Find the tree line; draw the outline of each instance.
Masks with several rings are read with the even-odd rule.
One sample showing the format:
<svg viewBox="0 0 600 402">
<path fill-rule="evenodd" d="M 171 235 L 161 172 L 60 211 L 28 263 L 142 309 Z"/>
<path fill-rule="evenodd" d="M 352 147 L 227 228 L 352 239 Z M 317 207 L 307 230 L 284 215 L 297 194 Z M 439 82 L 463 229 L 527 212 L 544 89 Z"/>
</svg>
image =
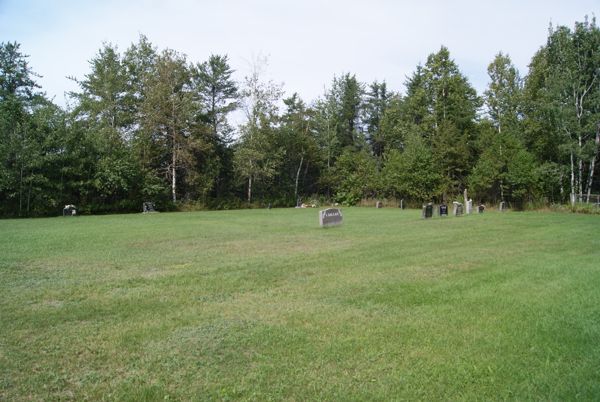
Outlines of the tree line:
<svg viewBox="0 0 600 402">
<path fill-rule="evenodd" d="M 227 55 L 212 55 L 206 61 L 194 63 L 172 49 L 158 50 L 144 35 L 122 53 L 112 44 L 104 44 L 89 64 L 89 73 L 76 79 L 78 90 L 68 94 L 68 107 L 59 107 L 42 92 L 18 42 L 0 43 L 0 216 L 34 216 L 58 214 L 64 204 L 75 204 L 85 213 L 140 211 L 143 201 L 152 201 L 162 210 L 190 207 L 233 208 L 256 205 L 293 206 L 299 202 L 317 199 L 353 205 L 366 198 L 394 198 L 414 202 L 452 200 L 466 188 L 477 201 L 495 203 L 503 200 L 520 207 L 529 202 L 558 203 L 589 202 L 592 194 L 600 192 L 597 161 L 600 142 L 600 31 L 595 21 L 586 19 L 572 27 L 550 27 L 546 43 L 533 55 L 527 76 L 521 77 L 508 55 L 499 52 L 488 67 L 489 86 L 479 95 L 443 46 L 407 77 L 403 94 L 389 89 L 385 82 L 362 83 L 351 73 L 335 76 L 323 95 L 308 104 L 296 94 L 283 98 L 283 86 L 264 78 L 265 61 L 259 59 L 242 82 L 236 82 Z M 235 127 L 229 122 L 233 112 L 245 114 L 243 123 Z"/>
</svg>

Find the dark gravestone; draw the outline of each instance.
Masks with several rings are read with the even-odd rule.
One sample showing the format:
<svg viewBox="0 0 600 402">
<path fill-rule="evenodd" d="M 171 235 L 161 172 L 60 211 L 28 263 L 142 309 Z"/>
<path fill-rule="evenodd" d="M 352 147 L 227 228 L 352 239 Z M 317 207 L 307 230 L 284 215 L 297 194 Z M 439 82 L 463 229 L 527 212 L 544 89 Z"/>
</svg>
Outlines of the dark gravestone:
<svg viewBox="0 0 600 402">
<path fill-rule="evenodd" d="M 147 213 L 156 212 L 155 209 L 154 203 L 150 202 L 144 202 L 143 205 L 143 213 Z"/>
<path fill-rule="evenodd" d="M 448 216 L 448 206 L 445 204 L 441 204 L 439 207 L 439 215 L 442 216 Z"/>
<path fill-rule="evenodd" d="M 343 219 L 342 214 L 340 209 L 336 208 L 327 208 L 329 209 L 319 211 L 319 222 L 321 227 L 328 227 L 341 225 Z"/>
<path fill-rule="evenodd" d="M 383 205 L 381 201 L 377 201 L 376 204 L 376 208 L 382 208 L 383 206 Z"/>
<path fill-rule="evenodd" d="M 424 219 L 432 218 L 433 214 L 433 206 L 431 203 L 427 203 L 429 204 L 423 206 L 423 208 L 422 215 Z"/>
<path fill-rule="evenodd" d="M 65 205 L 63 209 L 63 216 L 75 216 L 76 214 L 76 208 L 74 205 L 70 204 L 66 205 Z"/>
<path fill-rule="evenodd" d="M 486 207 L 482 204 L 481 203 L 478 207 L 478 213 L 480 213 L 480 214 L 484 212 L 485 208 Z"/>
</svg>

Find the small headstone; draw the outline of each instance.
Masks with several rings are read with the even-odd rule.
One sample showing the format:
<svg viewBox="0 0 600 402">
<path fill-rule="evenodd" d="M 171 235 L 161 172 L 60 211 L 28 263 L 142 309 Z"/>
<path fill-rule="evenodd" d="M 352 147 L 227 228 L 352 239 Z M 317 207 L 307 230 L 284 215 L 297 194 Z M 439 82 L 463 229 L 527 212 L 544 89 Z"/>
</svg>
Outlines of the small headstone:
<svg viewBox="0 0 600 402">
<path fill-rule="evenodd" d="M 156 212 L 155 209 L 154 203 L 152 202 L 143 202 L 143 213 L 147 213 Z"/>
<path fill-rule="evenodd" d="M 453 215 L 456 216 L 462 216 L 463 214 L 463 204 L 455 201 L 453 203 Z"/>
<path fill-rule="evenodd" d="M 471 214 L 472 212 L 472 199 L 468 199 L 466 203 L 466 214 Z"/>
<path fill-rule="evenodd" d="M 482 204 L 481 203 L 478 207 L 478 213 L 480 213 L 480 214 L 484 212 L 485 208 L 486 207 Z"/>
<path fill-rule="evenodd" d="M 429 204 L 423 205 L 422 215 L 424 219 L 432 218 L 433 214 L 433 204 L 431 203 L 427 203 Z"/>
<path fill-rule="evenodd" d="M 400 209 L 404 209 L 404 203 L 403 201 L 405 200 L 401 199 L 400 202 Z"/>
<path fill-rule="evenodd" d="M 341 211 L 339 208 L 327 208 L 329 209 L 319 211 L 319 222 L 321 227 L 328 227 L 341 225 L 343 219 Z"/>
<path fill-rule="evenodd" d="M 381 201 L 377 201 L 376 204 L 376 208 L 382 208 L 383 206 L 383 205 Z"/>
<path fill-rule="evenodd" d="M 442 203 L 439 207 L 439 215 L 442 216 L 448 216 L 448 206 L 446 204 Z"/>
<path fill-rule="evenodd" d="M 76 209 L 75 205 L 69 204 L 67 205 L 65 205 L 63 209 L 63 216 L 75 216 L 76 214 Z"/>
<path fill-rule="evenodd" d="M 502 201 L 501 203 L 500 201 L 499 210 L 501 212 L 505 212 L 507 208 L 506 206 L 506 202 Z"/>
</svg>

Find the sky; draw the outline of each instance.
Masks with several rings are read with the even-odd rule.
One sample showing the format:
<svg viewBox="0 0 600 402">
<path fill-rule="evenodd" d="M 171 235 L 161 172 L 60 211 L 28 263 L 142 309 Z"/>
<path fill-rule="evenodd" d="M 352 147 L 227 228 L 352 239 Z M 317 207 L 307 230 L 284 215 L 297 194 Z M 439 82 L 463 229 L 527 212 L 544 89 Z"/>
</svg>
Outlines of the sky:
<svg viewBox="0 0 600 402">
<path fill-rule="evenodd" d="M 296 92 L 309 103 L 323 94 L 335 75 L 351 73 L 364 83 L 385 80 L 391 90 L 403 92 L 405 82 L 419 64 L 424 64 L 428 55 L 438 51 L 442 45 L 449 48 L 451 56 L 480 94 L 488 83 L 487 67 L 498 52 L 508 53 L 523 77 L 533 54 L 545 43 L 550 24 L 572 26 L 587 15 L 600 14 L 600 0 L 540 1 L 436 0 L 422 1 L 364 0 L 278 0 L 170 0 L 78 0 L 0 0 L 0 42 L 15 41 L 21 44 L 22 52 L 29 55 L 30 68 L 43 77 L 37 79 L 43 90 L 61 106 L 67 105 L 65 92 L 78 89 L 75 82 L 66 77 L 83 78 L 90 70 L 89 63 L 104 43 L 111 43 L 123 52 L 143 34 L 160 49 L 169 48 L 185 54 L 190 62 L 203 62 L 212 54 L 228 55 L 236 80 L 240 81 L 250 72 L 251 62 L 259 56 L 267 56 L 269 61 L 266 78 L 283 84 L 287 95 Z"/>
</svg>

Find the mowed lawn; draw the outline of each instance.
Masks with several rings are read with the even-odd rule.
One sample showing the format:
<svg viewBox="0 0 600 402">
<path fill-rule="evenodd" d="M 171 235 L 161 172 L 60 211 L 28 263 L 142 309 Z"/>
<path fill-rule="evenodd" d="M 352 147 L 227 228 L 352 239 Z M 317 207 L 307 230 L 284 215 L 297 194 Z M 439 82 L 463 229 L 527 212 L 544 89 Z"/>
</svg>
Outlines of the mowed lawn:
<svg viewBox="0 0 600 402">
<path fill-rule="evenodd" d="M 600 216 L 531 212 L 494 213 L 423 221 L 418 210 L 344 208 L 344 226 L 319 229 L 317 209 L 287 209 L 121 215 L 0 221 L 0 400 L 389 400 L 393 399 L 446 400 L 478 399 L 595 400 L 600 399 Z"/>
</svg>

